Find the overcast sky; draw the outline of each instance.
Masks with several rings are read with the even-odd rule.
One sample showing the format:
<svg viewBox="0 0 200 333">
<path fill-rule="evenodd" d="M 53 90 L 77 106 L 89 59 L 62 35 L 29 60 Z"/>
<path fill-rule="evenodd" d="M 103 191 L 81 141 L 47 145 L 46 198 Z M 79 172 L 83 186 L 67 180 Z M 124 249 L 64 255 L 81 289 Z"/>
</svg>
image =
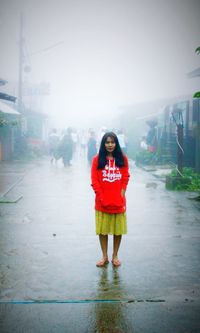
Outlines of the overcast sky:
<svg viewBox="0 0 200 333">
<path fill-rule="evenodd" d="M 19 22 L 20 12 L 23 11 L 25 20 L 24 25 L 24 34 L 26 45 L 26 62 L 30 64 L 32 70 L 28 75 L 24 73 L 24 78 L 33 83 L 39 83 L 45 81 L 50 83 L 51 94 L 45 101 L 45 109 L 59 118 L 61 122 L 73 123 L 79 118 L 84 124 L 100 114 L 106 119 L 121 105 L 130 104 L 191 93 L 200 89 L 200 78 L 188 79 L 185 74 L 200 66 L 200 56 L 195 54 L 196 47 L 200 45 L 200 0 L 55 0 L 0 0 L 0 38 L 1 42 L 0 63 L 0 77 L 12 81 L 16 81 L 18 76 L 18 56 Z"/>
</svg>

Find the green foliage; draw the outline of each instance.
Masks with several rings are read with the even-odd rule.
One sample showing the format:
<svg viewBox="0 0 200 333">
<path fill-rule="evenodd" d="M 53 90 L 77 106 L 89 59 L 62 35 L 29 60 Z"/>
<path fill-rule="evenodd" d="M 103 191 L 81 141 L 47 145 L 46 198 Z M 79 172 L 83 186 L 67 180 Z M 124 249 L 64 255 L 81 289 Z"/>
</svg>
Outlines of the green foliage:
<svg viewBox="0 0 200 333">
<path fill-rule="evenodd" d="M 154 162 L 155 154 L 146 150 L 141 150 L 137 152 L 135 158 L 136 165 L 150 165 Z"/>
<path fill-rule="evenodd" d="M 169 163 L 170 160 L 168 155 L 166 155 L 159 147 L 156 152 L 151 152 L 147 150 L 140 150 L 135 154 L 134 158 L 136 162 L 136 165 L 161 165 Z"/>
<path fill-rule="evenodd" d="M 199 91 L 195 93 L 194 92 L 193 98 L 200 98 L 200 91 Z"/>
<path fill-rule="evenodd" d="M 171 190 L 187 191 L 198 192 L 200 193 L 200 175 L 199 173 L 195 173 L 192 168 L 188 168 L 184 167 L 182 173 L 183 177 L 180 177 L 178 174 L 176 169 L 172 170 L 170 175 L 169 175 L 167 180 L 166 187 Z"/>
<path fill-rule="evenodd" d="M 200 46 L 196 48 L 195 53 L 200 54 Z"/>
</svg>

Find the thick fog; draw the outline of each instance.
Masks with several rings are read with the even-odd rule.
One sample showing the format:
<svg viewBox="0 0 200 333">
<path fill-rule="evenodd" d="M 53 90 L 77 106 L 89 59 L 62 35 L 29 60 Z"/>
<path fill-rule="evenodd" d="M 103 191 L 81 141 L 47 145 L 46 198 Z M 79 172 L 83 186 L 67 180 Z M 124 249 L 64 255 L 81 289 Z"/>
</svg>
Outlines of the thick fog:
<svg viewBox="0 0 200 333">
<path fill-rule="evenodd" d="M 20 13 L 23 13 L 23 88 L 44 83 L 49 87 L 49 94 L 44 96 L 40 106 L 44 112 L 48 113 L 58 126 L 71 125 L 91 125 L 96 118 L 99 124 L 103 125 L 115 116 L 121 106 L 192 93 L 199 89 L 199 78 L 188 79 L 187 74 L 199 66 L 200 58 L 195 52 L 200 43 L 200 0 L 194 0 L 100 0 L 20 0 L 0 0 L 0 38 L 1 42 L 0 63 L 0 76 L 9 82 L 11 93 L 17 94 L 16 85 L 18 79 L 19 63 Z M 23 99 L 33 107 L 35 101 L 28 100 L 25 91 Z"/>
</svg>

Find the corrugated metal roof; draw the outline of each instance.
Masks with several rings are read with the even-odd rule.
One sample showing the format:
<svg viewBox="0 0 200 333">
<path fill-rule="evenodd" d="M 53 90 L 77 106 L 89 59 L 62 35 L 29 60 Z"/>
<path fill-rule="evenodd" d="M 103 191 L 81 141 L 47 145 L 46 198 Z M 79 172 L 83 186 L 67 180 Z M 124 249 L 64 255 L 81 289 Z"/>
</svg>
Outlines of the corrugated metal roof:
<svg viewBox="0 0 200 333">
<path fill-rule="evenodd" d="M 0 112 L 12 115 L 20 115 L 20 113 L 10 106 L 8 104 L 4 103 L 0 100 Z"/>
<path fill-rule="evenodd" d="M 200 76 L 200 68 L 198 68 L 193 71 L 187 74 L 189 78 L 197 77 Z"/>
<path fill-rule="evenodd" d="M 8 83 L 9 82 L 1 78 L 0 79 L 0 86 L 4 85 Z"/>
<path fill-rule="evenodd" d="M 0 92 L 0 99 L 6 100 L 14 102 L 16 101 L 16 97 L 14 96 L 9 95 L 5 93 Z"/>
</svg>

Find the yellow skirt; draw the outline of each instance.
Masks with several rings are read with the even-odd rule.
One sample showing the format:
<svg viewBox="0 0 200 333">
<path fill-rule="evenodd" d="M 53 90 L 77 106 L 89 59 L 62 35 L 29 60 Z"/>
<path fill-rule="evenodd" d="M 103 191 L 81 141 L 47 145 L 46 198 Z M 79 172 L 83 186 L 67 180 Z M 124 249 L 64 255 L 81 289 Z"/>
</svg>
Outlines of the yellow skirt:
<svg viewBox="0 0 200 333">
<path fill-rule="evenodd" d="M 111 214 L 95 210 L 96 228 L 96 234 L 99 235 L 99 234 L 106 235 L 110 234 L 111 235 L 119 235 L 126 234 L 127 232 L 127 224 L 126 213 L 121 213 Z"/>
</svg>

